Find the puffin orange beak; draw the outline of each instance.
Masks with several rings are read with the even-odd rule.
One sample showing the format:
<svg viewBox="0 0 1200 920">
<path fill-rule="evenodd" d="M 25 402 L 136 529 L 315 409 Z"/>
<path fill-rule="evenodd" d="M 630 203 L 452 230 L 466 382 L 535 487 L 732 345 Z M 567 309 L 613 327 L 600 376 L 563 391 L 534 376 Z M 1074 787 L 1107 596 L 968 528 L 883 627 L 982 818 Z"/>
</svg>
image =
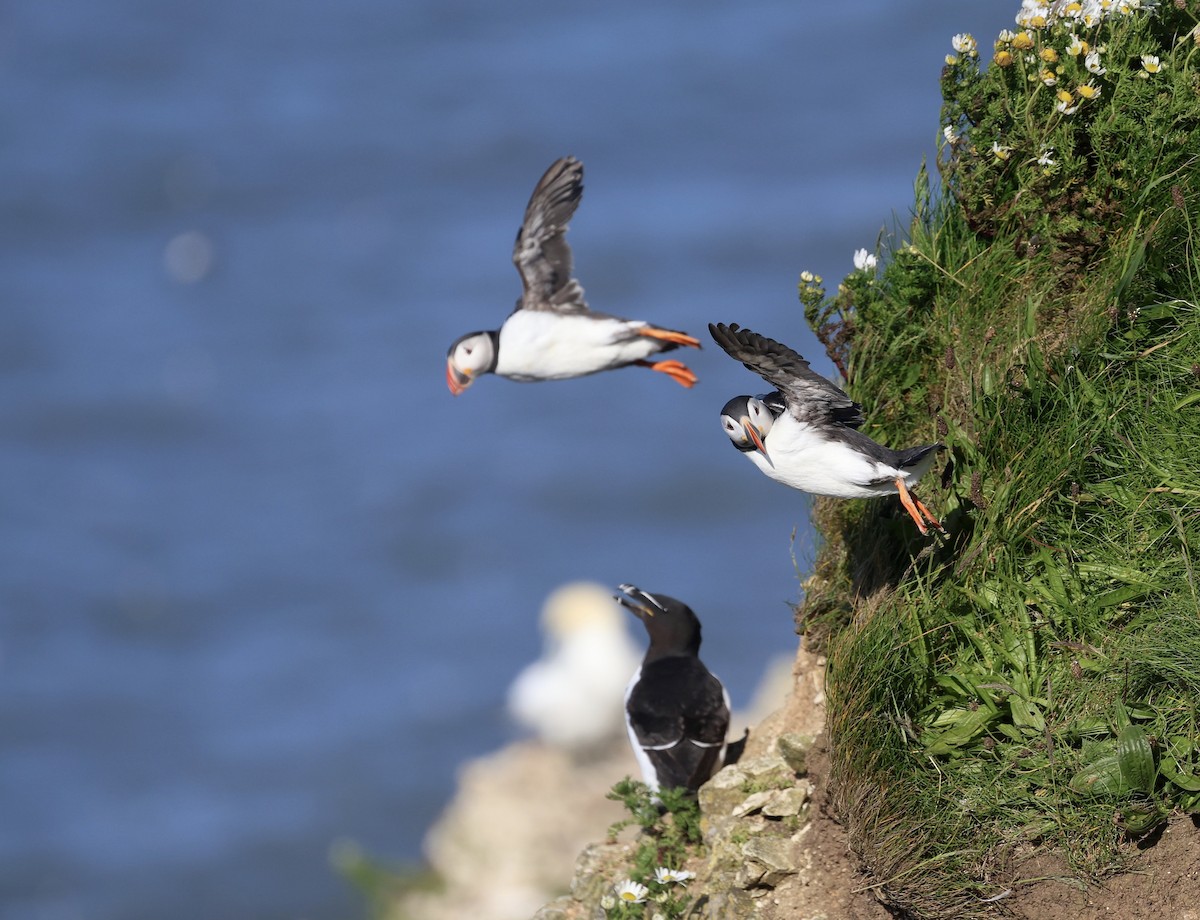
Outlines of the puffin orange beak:
<svg viewBox="0 0 1200 920">
<path fill-rule="evenodd" d="M 748 417 L 744 416 L 740 419 L 743 427 L 755 445 L 757 450 L 762 453 L 764 457 L 769 458 L 764 444 L 756 429 L 750 421 Z"/>
<path fill-rule="evenodd" d="M 465 391 L 471 382 L 471 377 L 458 371 L 453 364 L 448 358 L 447 363 L 446 380 L 449 389 L 453 396 L 458 396 Z"/>
</svg>

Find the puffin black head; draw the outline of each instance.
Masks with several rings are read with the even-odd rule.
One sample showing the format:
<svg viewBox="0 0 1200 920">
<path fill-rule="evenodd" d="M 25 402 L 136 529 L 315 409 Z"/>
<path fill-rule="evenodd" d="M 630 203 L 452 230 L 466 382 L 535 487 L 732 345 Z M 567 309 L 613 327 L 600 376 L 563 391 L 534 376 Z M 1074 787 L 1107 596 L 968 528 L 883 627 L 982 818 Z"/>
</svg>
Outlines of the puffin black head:
<svg viewBox="0 0 1200 920">
<path fill-rule="evenodd" d="M 764 399 L 743 395 L 729 400 L 721 410 L 721 422 L 723 429 L 733 444 L 739 451 L 747 453 L 757 451 L 768 457 L 764 441 L 772 426 L 775 417 Z"/>
<path fill-rule="evenodd" d="M 453 395 L 460 395 L 473 381 L 475 377 L 495 370 L 498 353 L 498 334 L 493 331 L 479 331 L 462 336 L 453 343 L 448 350 L 446 379 L 449 388 Z"/>
<path fill-rule="evenodd" d="M 649 593 L 629 584 L 621 584 L 613 599 L 628 609 L 642 621 L 650 638 L 650 648 L 647 654 L 648 659 L 678 655 L 697 655 L 701 642 L 701 625 L 693 611 L 685 604 L 669 596 Z"/>
</svg>

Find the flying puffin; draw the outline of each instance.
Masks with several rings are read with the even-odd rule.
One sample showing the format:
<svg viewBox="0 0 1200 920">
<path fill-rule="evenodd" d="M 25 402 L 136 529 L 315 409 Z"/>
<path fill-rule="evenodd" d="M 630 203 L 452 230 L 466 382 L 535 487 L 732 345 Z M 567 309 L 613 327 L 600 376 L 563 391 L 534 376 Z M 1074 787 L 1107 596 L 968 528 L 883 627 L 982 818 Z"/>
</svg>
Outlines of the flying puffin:
<svg viewBox="0 0 1200 920">
<path fill-rule="evenodd" d="M 895 493 L 924 536 L 930 526 L 945 534 L 942 526 L 910 489 L 930 467 L 944 444 L 927 444 L 897 451 L 881 445 L 856 429 L 864 422 L 861 406 L 834 384 L 811 370 L 809 363 L 789 347 L 734 324 L 708 324 L 711 336 L 727 353 L 778 389 L 762 397 L 737 396 L 721 409 L 721 424 L 735 447 L 747 455 L 766 476 L 798 490 L 838 498 L 866 498 Z"/>
<path fill-rule="evenodd" d="M 661 788 L 682 787 L 693 793 L 722 766 L 730 715 L 729 698 L 721 682 L 700 662 L 701 625 L 690 607 L 666 595 L 649 593 L 629 584 L 621 584 L 614 598 L 642 621 L 650 638 L 649 649 L 626 689 L 625 708 L 629 738 L 647 786 L 655 793 Z"/>
<path fill-rule="evenodd" d="M 565 239 L 568 224 L 582 196 L 583 163 L 572 157 L 563 157 L 550 166 L 533 191 L 513 248 L 513 261 L 522 278 L 524 290 L 513 311 L 498 330 L 474 332 L 460 337 L 449 347 L 446 376 L 449 389 L 457 397 L 480 375 L 491 373 L 521 382 L 566 379 L 630 365 L 646 367 L 664 373 L 688 389 L 696 382 L 696 375 L 679 360 L 654 360 L 654 356 L 681 346 L 700 347 L 700 341 L 685 333 L 590 310 L 585 300 L 583 288 L 573 276 L 571 250 Z"/>
</svg>

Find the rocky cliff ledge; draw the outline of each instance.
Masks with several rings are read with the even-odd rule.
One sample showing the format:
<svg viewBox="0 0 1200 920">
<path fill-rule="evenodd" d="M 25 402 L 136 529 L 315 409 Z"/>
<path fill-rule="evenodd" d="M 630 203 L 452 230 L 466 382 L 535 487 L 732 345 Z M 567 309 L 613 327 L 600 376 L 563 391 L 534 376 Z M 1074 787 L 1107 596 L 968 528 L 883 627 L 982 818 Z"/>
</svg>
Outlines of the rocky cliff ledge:
<svg viewBox="0 0 1200 920">
<path fill-rule="evenodd" d="M 386 914 L 392 920 L 447 920 L 451 918 L 569 920 L 604 917 L 600 901 L 626 873 L 634 832 L 627 830 L 614 839 L 605 839 L 607 828 L 625 814 L 620 805 L 604 797 L 615 781 L 638 772 L 624 739 L 582 758 L 540 743 L 519 742 L 464 767 L 455 798 L 427 836 L 426 853 L 442 884 L 437 891 L 411 892 Z M 828 753 L 824 743 L 824 658 L 801 650 L 793 663 L 772 670 L 740 725 L 750 725 L 750 736 L 739 763 L 726 767 L 700 791 L 705 853 L 684 867 L 697 875 L 688 887 L 695 895 L 694 917 L 820 917 L 826 920 L 884 920 L 888 915 L 863 888 L 866 883 L 852 866 L 842 833 L 823 808 Z"/>
</svg>

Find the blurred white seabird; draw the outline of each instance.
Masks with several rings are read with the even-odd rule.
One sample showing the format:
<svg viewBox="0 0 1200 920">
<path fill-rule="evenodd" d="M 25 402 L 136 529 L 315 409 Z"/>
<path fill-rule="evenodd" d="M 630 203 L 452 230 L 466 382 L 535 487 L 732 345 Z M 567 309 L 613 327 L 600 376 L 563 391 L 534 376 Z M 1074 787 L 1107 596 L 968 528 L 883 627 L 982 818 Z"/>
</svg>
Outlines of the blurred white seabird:
<svg viewBox="0 0 1200 920">
<path fill-rule="evenodd" d="M 548 744 L 578 753 L 624 734 L 624 694 L 630 676 L 639 666 L 642 654 L 629 635 L 622 612 L 613 600 L 610 590 L 596 583 L 574 582 L 557 589 L 545 600 L 541 624 L 545 643 L 542 657 L 525 668 L 510 685 L 506 708 L 515 721 Z"/>
</svg>

